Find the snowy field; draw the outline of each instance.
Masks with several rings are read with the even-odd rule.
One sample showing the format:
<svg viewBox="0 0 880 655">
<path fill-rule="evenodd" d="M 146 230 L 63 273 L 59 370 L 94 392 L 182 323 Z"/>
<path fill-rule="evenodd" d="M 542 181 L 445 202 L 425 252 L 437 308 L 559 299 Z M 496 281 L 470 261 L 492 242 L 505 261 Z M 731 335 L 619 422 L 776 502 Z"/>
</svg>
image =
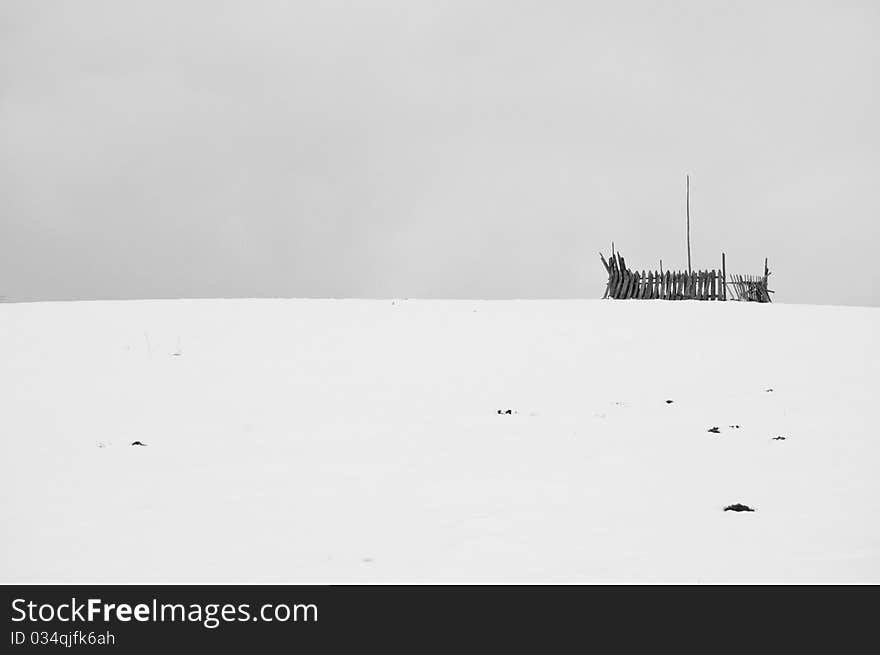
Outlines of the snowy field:
<svg viewBox="0 0 880 655">
<path fill-rule="evenodd" d="M 377 583 L 880 583 L 880 310 L 871 308 L 658 301 L 181 300 L 0 304 L 0 583 L 63 583 Z M 723 511 L 732 503 L 745 503 L 756 512 Z"/>
</svg>

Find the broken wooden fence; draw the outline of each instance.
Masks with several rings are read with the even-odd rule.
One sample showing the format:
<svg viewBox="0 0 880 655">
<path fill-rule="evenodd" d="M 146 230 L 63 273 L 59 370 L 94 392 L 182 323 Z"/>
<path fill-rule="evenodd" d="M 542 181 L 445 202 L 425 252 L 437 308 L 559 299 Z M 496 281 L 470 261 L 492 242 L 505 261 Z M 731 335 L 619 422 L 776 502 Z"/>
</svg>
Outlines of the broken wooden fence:
<svg viewBox="0 0 880 655">
<path fill-rule="evenodd" d="M 767 281 L 766 277 L 735 275 L 730 275 L 731 280 L 727 283 L 731 290 L 735 300 L 759 302 L 770 302 L 770 298 L 769 294 L 774 292 L 767 288 Z"/>
<path fill-rule="evenodd" d="M 624 258 L 618 253 L 614 253 L 608 261 L 600 252 L 600 257 L 608 275 L 608 283 L 603 297 L 616 299 L 719 300 L 731 300 L 765 302 L 771 302 L 767 286 L 767 275 L 763 277 L 732 275 L 728 281 L 725 266 L 722 270 L 672 271 L 648 271 L 633 271 L 626 267 Z"/>
</svg>

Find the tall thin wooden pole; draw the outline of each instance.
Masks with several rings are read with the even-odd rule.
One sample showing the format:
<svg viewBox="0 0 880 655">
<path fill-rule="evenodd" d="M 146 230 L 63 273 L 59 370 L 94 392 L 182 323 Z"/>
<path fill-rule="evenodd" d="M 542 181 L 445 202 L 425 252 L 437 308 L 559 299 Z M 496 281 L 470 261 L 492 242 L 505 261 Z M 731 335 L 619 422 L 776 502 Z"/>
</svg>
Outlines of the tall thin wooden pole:
<svg viewBox="0 0 880 655">
<path fill-rule="evenodd" d="M 726 276 L 726 268 L 725 253 L 722 252 L 722 300 L 727 301 Z"/>
<path fill-rule="evenodd" d="M 688 261 L 688 267 L 689 275 L 692 271 L 691 266 L 691 257 L 690 234 L 689 207 L 689 174 L 686 177 L 686 204 L 687 226 L 687 239 Z"/>
</svg>

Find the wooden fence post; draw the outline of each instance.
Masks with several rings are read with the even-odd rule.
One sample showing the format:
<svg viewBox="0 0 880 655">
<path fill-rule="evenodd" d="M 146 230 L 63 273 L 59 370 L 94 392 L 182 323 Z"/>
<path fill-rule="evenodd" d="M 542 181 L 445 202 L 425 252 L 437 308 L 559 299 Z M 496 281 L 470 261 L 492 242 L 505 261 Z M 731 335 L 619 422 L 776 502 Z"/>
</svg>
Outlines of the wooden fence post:
<svg viewBox="0 0 880 655">
<path fill-rule="evenodd" d="M 663 270 L 662 259 L 660 259 L 660 277 L 661 281 L 663 280 Z M 661 284 L 661 287 L 660 296 L 658 297 L 663 298 L 664 296 L 662 286 L 662 282 Z"/>
<path fill-rule="evenodd" d="M 727 300 L 726 275 L 726 270 L 725 253 L 722 252 L 722 300 L 725 301 Z"/>
</svg>

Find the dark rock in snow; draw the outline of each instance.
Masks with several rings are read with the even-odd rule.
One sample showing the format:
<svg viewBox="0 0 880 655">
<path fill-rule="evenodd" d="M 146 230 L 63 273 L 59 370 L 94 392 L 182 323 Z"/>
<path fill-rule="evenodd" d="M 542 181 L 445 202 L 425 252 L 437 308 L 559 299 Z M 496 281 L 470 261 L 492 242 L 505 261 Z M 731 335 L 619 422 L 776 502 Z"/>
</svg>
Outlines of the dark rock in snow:
<svg viewBox="0 0 880 655">
<path fill-rule="evenodd" d="M 513 413 L 514 412 L 510 409 L 504 410 L 500 410 L 500 409 L 496 411 L 499 415 L 503 414 L 512 415 Z"/>
<path fill-rule="evenodd" d="M 675 401 L 667 399 L 665 402 L 667 403 L 665 404 L 671 404 Z"/>
<path fill-rule="evenodd" d="M 135 441 L 130 445 L 135 446 L 146 446 L 146 444 L 145 444 L 140 441 Z"/>
<path fill-rule="evenodd" d="M 739 429 L 741 426 L 737 424 L 738 425 L 731 425 L 728 427 L 732 428 Z"/>
<path fill-rule="evenodd" d="M 786 440 L 786 437 L 782 436 L 775 436 L 777 437 L 773 437 L 772 440 Z"/>
<path fill-rule="evenodd" d="M 720 428 L 716 426 L 709 429 L 708 432 L 718 434 L 720 433 Z"/>
<path fill-rule="evenodd" d="M 738 504 L 729 505 L 724 508 L 724 511 L 728 511 L 743 512 L 743 511 L 750 512 L 754 512 L 755 510 L 744 504 L 736 503 Z"/>
</svg>

